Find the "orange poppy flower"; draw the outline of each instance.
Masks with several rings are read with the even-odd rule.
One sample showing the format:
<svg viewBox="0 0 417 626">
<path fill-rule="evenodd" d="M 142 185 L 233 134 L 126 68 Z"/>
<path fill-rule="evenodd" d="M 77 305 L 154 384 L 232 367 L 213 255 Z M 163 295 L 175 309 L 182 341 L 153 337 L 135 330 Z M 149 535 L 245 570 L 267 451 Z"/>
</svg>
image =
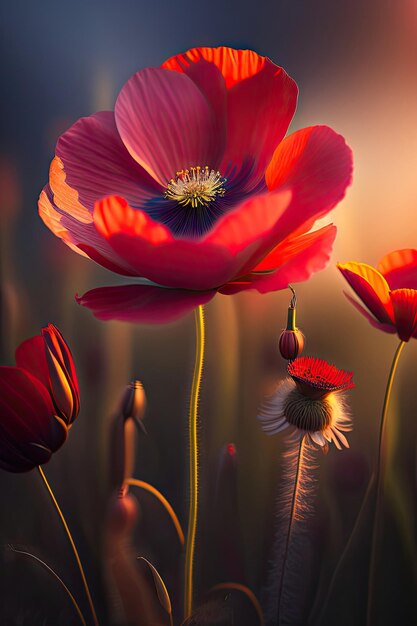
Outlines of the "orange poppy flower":
<svg viewBox="0 0 417 626">
<path fill-rule="evenodd" d="M 417 249 L 401 249 L 387 254 L 378 264 L 376 269 L 364 263 L 352 262 L 336 265 L 352 288 L 366 306 L 368 311 L 355 300 L 346 294 L 349 300 L 368 320 L 375 327 L 389 333 L 397 333 L 401 340 L 407 342 L 412 337 L 417 338 Z"/>
</svg>

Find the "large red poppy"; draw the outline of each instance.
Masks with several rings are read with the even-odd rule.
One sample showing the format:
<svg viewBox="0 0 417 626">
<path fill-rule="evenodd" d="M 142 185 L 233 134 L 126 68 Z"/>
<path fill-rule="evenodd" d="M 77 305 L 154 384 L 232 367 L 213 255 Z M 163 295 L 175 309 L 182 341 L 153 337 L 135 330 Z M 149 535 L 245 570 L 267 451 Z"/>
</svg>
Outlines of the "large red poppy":
<svg viewBox="0 0 417 626">
<path fill-rule="evenodd" d="M 403 249 L 394 251 L 386 255 L 378 264 L 376 269 L 364 263 L 351 262 L 337 265 L 339 269 L 352 288 L 366 306 L 369 312 L 351 297 L 347 296 L 352 303 L 368 320 L 375 327 L 390 333 L 397 333 L 401 340 L 408 341 L 412 337 L 417 338 L 417 249 Z"/>
<path fill-rule="evenodd" d="M 167 60 L 162 67 L 142 69 L 125 84 L 117 98 L 115 111 L 101 112 L 78 121 L 59 138 L 50 171 L 50 181 L 40 195 L 39 210 L 44 223 L 71 248 L 119 274 L 145 278 L 154 284 L 180 289 L 229 293 L 251 288 L 264 292 L 283 288 L 290 282 L 304 280 L 327 263 L 337 229 L 331 225 L 309 233 L 315 221 L 330 211 L 343 197 L 351 180 L 352 154 L 342 137 L 326 126 L 311 126 L 284 137 L 296 108 L 297 86 L 281 67 L 251 51 L 222 48 L 197 48 Z"/>
<path fill-rule="evenodd" d="M 74 363 L 69 349 L 61 334 L 55 326 L 51 324 L 42 330 L 42 336 L 36 336 L 23 342 L 16 350 L 16 367 L 0 366 L 0 468 L 14 472 L 24 472 L 48 461 L 53 453 L 65 442 L 69 428 L 79 412 L 79 388 Z"/>
</svg>

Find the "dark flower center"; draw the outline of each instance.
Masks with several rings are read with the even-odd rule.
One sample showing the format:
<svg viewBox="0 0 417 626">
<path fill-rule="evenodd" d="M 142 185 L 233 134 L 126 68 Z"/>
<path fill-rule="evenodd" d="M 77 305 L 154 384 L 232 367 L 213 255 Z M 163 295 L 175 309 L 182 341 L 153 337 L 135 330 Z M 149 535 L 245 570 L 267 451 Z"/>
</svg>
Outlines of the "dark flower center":
<svg viewBox="0 0 417 626">
<path fill-rule="evenodd" d="M 331 424 L 332 412 L 332 408 L 330 402 L 325 398 L 315 399 L 307 397 L 300 392 L 296 387 L 289 394 L 284 407 L 284 414 L 289 424 L 308 432 L 323 431 Z"/>
</svg>

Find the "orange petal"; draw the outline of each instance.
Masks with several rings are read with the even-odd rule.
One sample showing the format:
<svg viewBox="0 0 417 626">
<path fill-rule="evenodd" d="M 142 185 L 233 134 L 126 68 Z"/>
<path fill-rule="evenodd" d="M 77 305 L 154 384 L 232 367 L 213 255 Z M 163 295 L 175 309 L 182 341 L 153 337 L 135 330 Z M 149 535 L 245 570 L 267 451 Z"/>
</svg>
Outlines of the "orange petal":
<svg viewBox="0 0 417 626">
<path fill-rule="evenodd" d="M 383 274 L 389 285 L 392 290 L 405 288 L 412 289 L 417 289 L 417 249 L 404 249 L 394 251 L 383 257 L 376 268 Z"/>
<path fill-rule="evenodd" d="M 61 239 L 74 251 L 83 256 L 87 257 L 88 256 L 72 242 L 70 233 L 61 223 L 62 216 L 54 207 L 49 199 L 45 189 L 41 193 L 39 198 L 38 205 L 39 215 L 44 223 L 51 231 L 55 235 Z"/>
<path fill-rule="evenodd" d="M 216 65 L 221 72 L 225 80 L 228 89 L 237 83 L 258 73 L 269 60 L 250 50 L 238 50 L 222 46 L 215 48 L 202 47 L 200 48 L 193 48 L 182 54 L 174 56 L 165 61 L 162 67 L 167 69 L 185 72 L 190 65 L 203 59 Z"/>
<path fill-rule="evenodd" d="M 389 294 L 389 287 L 384 277 L 374 268 L 364 263 L 351 262 L 344 264 L 338 264 L 336 265 L 355 292 L 379 322 L 386 323 L 394 322 L 392 305 Z"/>
<path fill-rule="evenodd" d="M 286 288 L 290 283 L 303 281 L 308 279 L 312 273 L 319 271 L 325 267 L 329 261 L 337 227 L 330 225 L 317 231 L 293 239 L 292 244 L 283 246 L 279 245 L 271 254 L 279 265 L 276 270 L 257 273 L 253 272 L 221 288 L 219 292 L 230 295 L 243 290 L 256 288 L 261 294 Z"/>
<path fill-rule="evenodd" d="M 316 242 L 318 238 L 324 238 L 327 233 L 332 244 L 336 235 L 336 227 L 330 224 L 321 229 L 309 233 L 296 236 L 290 236 L 276 246 L 252 271 L 257 272 L 272 271 L 283 265 L 296 256 L 300 254 Z"/>
<path fill-rule="evenodd" d="M 399 337 L 403 341 L 407 341 L 412 337 L 417 337 L 417 290 L 411 289 L 398 289 L 391 292 L 391 298 L 393 306 L 396 326 Z"/>
<path fill-rule="evenodd" d="M 59 157 L 54 157 L 50 166 L 50 186 L 54 196 L 54 203 L 64 211 L 80 222 L 87 224 L 93 221 L 92 216 L 86 208 L 80 204 L 77 191 L 71 188 L 66 182 L 66 176 L 63 163 Z"/>
<path fill-rule="evenodd" d="M 336 204 L 342 200 L 351 181 L 352 175 L 352 154 L 343 137 L 327 126 L 319 125 L 297 131 L 286 137 L 277 147 L 267 168 L 265 175 L 265 180 L 269 190 L 276 190 L 280 188 L 290 188 L 293 192 L 294 217 L 297 217 L 296 227 L 312 218 L 317 219 L 331 210 Z"/>
<path fill-rule="evenodd" d="M 172 240 L 173 238 L 169 230 L 164 226 L 151 219 L 145 212 L 133 209 L 130 207 L 125 199 L 115 196 L 110 196 L 96 203 L 94 213 L 94 223 L 101 234 L 107 239 L 112 235 L 118 232 L 122 232 L 131 236 L 141 236 L 156 244 Z"/>
</svg>

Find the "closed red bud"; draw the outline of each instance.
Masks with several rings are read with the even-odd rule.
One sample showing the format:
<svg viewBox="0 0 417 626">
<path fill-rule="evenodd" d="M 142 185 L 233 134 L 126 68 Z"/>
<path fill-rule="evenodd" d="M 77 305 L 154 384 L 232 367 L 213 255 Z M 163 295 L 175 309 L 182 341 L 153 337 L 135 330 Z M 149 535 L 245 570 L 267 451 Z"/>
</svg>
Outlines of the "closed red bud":
<svg viewBox="0 0 417 626">
<path fill-rule="evenodd" d="M 289 360 L 293 360 L 299 356 L 302 352 L 304 347 L 304 336 L 301 331 L 297 330 L 291 331 L 293 330 L 284 330 L 281 334 L 279 341 L 279 349 L 281 354 L 284 359 Z"/>
<path fill-rule="evenodd" d="M 305 339 L 303 334 L 296 326 L 296 311 L 295 306 L 290 306 L 288 310 L 287 327 L 281 334 L 279 340 L 279 349 L 283 358 L 287 360 L 293 360 L 299 356 L 302 352 L 304 347 Z"/>
</svg>

